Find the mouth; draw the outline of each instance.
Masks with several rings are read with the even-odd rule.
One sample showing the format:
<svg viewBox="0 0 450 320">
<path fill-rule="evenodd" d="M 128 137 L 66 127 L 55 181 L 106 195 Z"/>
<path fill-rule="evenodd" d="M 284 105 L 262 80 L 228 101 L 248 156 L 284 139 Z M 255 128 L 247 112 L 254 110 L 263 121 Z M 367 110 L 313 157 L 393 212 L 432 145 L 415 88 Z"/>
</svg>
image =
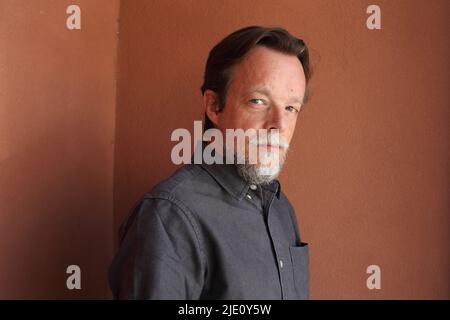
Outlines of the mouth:
<svg viewBox="0 0 450 320">
<path fill-rule="evenodd" d="M 284 147 L 280 145 L 276 144 L 270 144 L 264 145 L 266 144 L 260 144 L 260 146 L 265 146 L 268 153 L 269 152 L 277 152 L 285 149 L 284 148 Z"/>
<path fill-rule="evenodd" d="M 276 145 L 267 145 L 266 147 L 268 152 L 273 152 L 278 151 L 280 150 L 280 146 Z"/>
</svg>

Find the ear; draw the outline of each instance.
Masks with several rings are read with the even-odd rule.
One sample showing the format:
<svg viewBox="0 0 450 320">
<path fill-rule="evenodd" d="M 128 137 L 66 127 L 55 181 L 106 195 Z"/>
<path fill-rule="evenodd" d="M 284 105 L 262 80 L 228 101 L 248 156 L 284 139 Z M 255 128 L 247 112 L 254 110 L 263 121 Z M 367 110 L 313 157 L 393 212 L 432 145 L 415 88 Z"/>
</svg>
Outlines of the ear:
<svg viewBox="0 0 450 320">
<path fill-rule="evenodd" d="M 211 121 L 214 125 L 216 127 L 218 127 L 219 123 L 220 114 L 219 107 L 219 99 L 217 93 L 209 89 L 204 92 L 203 97 L 203 106 L 206 114 Z"/>
</svg>

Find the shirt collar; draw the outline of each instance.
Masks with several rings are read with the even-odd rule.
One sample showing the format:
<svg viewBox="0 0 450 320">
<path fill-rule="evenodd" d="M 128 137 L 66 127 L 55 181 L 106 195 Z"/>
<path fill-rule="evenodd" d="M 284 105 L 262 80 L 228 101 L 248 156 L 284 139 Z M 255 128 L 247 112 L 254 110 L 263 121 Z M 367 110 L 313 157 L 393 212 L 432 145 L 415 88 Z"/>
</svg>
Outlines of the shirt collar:
<svg viewBox="0 0 450 320">
<path fill-rule="evenodd" d="M 201 167 L 209 173 L 225 190 L 237 199 L 240 200 L 247 194 L 250 184 L 245 181 L 242 177 L 240 177 L 234 164 L 216 164 L 216 163 L 208 165 L 202 162 Z M 261 185 L 262 188 L 271 192 L 275 193 L 278 199 L 280 198 L 281 186 L 278 180 L 274 180 L 269 184 Z"/>
</svg>

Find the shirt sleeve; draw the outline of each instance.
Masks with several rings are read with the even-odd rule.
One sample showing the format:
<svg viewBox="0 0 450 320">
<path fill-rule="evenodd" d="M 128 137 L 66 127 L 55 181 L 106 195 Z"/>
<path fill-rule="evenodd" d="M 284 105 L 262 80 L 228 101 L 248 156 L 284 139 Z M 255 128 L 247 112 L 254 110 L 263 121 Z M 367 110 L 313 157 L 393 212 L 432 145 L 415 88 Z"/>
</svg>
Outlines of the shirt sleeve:
<svg viewBox="0 0 450 320">
<path fill-rule="evenodd" d="M 192 215 L 172 200 L 160 198 L 145 198 L 135 210 L 129 220 L 117 254 L 110 268 L 110 283 L 115 299 L 173 299 L 178 300 L 199 299 L 202 291 L 205 275 L 205 258 L 199 240 L 195 222 Z"/>
</svg>

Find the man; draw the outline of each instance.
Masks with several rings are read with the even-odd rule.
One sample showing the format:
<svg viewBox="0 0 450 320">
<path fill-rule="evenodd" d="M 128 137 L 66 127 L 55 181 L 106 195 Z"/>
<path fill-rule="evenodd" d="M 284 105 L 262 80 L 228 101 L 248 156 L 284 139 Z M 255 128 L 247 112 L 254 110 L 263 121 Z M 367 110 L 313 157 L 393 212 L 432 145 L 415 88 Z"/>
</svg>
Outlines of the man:
<svg viewBox="0 0 450 320">
<path fill-rule="evenodd" d="M 187 164 L 144 196 L 122 228 L 121 245 L 110 269 L 110 284 L 115 298 L 132 299 L 309 299 L 309 256 L 307 244 L 301 242 L 294 210 L 282 191 L 277 178 L 285 159 L 288 146 L 293 135 L 298 115 L 305 102 L 307 82 L 310 76 L 308 50 L 303 41 L 294 37 L 282 28 L 248 27 L 231 34 L 215 46 L 209 54 L 202 89 L 206 130 L 213 128 L 224 133 L 228 129 L 265 130 L 268 136 L 264 143 L 258 140 L 246 139 L 241 148 L 237 142 L 231 151 L 224 147 L 223 152 L 232 152 L 236 160 L 239 149 L 253 143 L 266 145 L 266 149 L 256 163 L 249 163 L 249 153 L 244 151 L 244 163 Z"/>
</svg>

